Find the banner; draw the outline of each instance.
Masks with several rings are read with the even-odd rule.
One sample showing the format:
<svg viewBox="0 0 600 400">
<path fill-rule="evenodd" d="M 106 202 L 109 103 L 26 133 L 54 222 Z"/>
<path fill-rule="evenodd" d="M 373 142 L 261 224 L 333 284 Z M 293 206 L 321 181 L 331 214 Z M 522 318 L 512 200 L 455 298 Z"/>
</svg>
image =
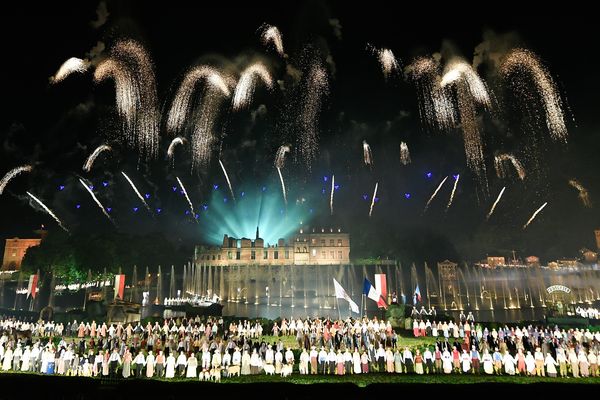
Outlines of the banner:
<svg viewBox="0 0 600 400">
<path fill-rule="evenodd" d="M 384 301 L 385 302 L 387 298 L 387 289 L 386 278 L 386 274 L 375 274 L 375 286 L 376 290 L 380 293 Z M 382 305 L 379 306 L 382 307 Z"/>
<path fill-rule="evenodd" d="M 35 299 L 37 290 L 37 286 L 39 275 L 35 274 L 30 276 L 28 285 L 27 294 L 27 298 L 31 295 L 33 299 Z"/>
<path fill-rule="evenodd" d="M 348 301 L 352 312 L 356 313 L 360 313 L 360 311 L 359 307 L 351 298 L 346 292 L 345 290 L 338 281 L 337 281 L 334 277 L 333 280 L 335 291 L 336 298 L 340 299 L 344 299 Z"/>
<path fill-rule="evenodd" d="M 114 295 L 114 299 L 115 298 L 119 297 L 122 301 L 124 298 L 125 278 L 125 274 L 121 274 L 119 275 L 115 275 Z"/>
</svg>

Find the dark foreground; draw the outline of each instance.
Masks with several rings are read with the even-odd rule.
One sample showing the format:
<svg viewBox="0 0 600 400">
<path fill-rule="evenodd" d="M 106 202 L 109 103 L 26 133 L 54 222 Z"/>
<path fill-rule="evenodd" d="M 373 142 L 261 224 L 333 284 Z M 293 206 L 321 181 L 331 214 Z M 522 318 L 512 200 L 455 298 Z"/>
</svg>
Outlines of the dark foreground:
<svg viewBox="0 0 600 400">
<path fill-rule="evenodd" d="M 99 399 L 108 400 L 145 398 L 166 400 L 171 399 L 197 398 L 214 395 L 223 398 L 240 395 L 244 398 L 301 399 L 329 398 L 330 395 L 340 399 L 373 399 L 390 394 L 400 396 L 413 395 L 421 397 L 433 394 L 453 395 L 510 393 L 519 397 L 523 395 L 533 398 L 546 393 L 555 396 L 559 394 L 573 395 L 591 393 L 596 393 L 600 387 L 600 378 L 589 379 L 540 380 L 518 377 L 497 377 L 449 376 L 445 380 L 438 376 L 418 376 L 410 375 L 398 376 L 393 379 L 385 379 L 385 375 L 372 375 L 368 381 L 356 380 L 356 384 L 349 379 L 338 379 L 331 377 L 313 380 L 308 379 L 295 379 L 291 381 L 284 381 L 277 377 L 244 377 L 221 383 L 211 383 L 181 380 L 141 380 L 133 379 L 123 380 L 35 375 L 15 373 L 0 374 L 0 399 L 28 398 L 51 399 Z M 322 383 L 326 378 L 328 383 Z"/>
</svg>

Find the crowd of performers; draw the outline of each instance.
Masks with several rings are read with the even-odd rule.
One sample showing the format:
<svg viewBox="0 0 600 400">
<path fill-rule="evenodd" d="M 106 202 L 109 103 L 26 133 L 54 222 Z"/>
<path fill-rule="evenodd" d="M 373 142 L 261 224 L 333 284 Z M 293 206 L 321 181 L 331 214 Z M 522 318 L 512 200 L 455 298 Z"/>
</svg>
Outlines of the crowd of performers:
<svg viewBox="0 0 600 400">
<path fill-rule="evenodd" d="M 398 346 L 398 336 L 389 322 L 372 318 L 339 320 L 319 319 L 291 319 L 274 324 L 270 332 L 264 332 L 260 322 L 243 321 L 224 324 L 222 318 L 165 320 L 161 323 L 142 325 L 73 322 L 65 325 L 51 322 L 25 322 L 10 318 L 0 320 L 0 370 L 62 375 L 161 378 L 186 378 L 219 380 L 224 377 L 267 373 L 286 376 L 292 373 L 341 375 L 373 373 L 416 374 L 481 374 L 578 377 L 598 376 L 598 353 L 600 349 L 600 331 L 593 334 L 588 330 L 567 330 L 556 327 L 504 327 L 491 330 L 462 315 L 457 321 L 431 323 L 423 318 L 415 321 L 414 336 L 435 336 L 435 344 L 411 348 Z M 296 346 L 284 348 L 282 336 L 294 336 Z M 272 343 L 267 343 L 261 336 L 267 333 L 277 336 Z"/>
</svg>

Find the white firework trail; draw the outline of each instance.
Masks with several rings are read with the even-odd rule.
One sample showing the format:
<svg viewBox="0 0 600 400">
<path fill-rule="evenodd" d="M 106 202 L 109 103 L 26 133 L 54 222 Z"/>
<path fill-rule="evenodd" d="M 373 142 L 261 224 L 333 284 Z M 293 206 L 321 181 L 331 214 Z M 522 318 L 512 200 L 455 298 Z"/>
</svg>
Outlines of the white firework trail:
<svg viewBox="0 0 600 400">
<path fill-rule="evenodd" d="M 452 191 L 450 196 L 449 201 L 446 208 L 446 212 L 447 212 L 453 201 L 458 182 L 460 178 L 460 174 L 457 174 L 455 180 Z"/>
<path fill-rule="evenodd" d="M 285 159 L 285 155 L 290 152 L 290 146 L 286 145 L 283 145 L 278 148 L 275 159 L 275 167 L 279 169 L 283 168 L 284 167 Z"/>
<path fill-rule="evenodd" d="M 233 201 L 235 202 L 235 197 L 231 183 L 226 170 L 221 160 L 219 158 L 219 163 L 221 167 L 227 182 Z"/>
<path fill-rule="evenodd" d="M 375 186 L 371 202 L 369 213 L 369 218 L 371 217 L 373 209 L 375 203 L 375 199 L 377 194 L 378 186 L 378 181 Z"/>
<path fill-rule="evenodd" d="M 247 106 L 252 100 L 257 83 L 259 77 L 265 85 L 270 89 L 273 87 L 273 80 L 267 68 L 261 63 L 255 63 L 245 69 L 241 75 L 239 80 L 237 83 L 233 97 L 233 110 L 239 110 Z"/>
<path fill-rule="evenodd" d="M 533 81 L 534 88 L 541 101 L 543 106 L 546 125 L 549 131 L 551 138 L 556 141 L 567 142 L 568 132 L 565 123 L 562 101 L 558 90 L 550 74 L 536 55 L 531 51 L 524 49 L 514 49 L 505 59 L 501 66 L 501 73 L 504 79 L 508 80 L 510 84 L 526 102 L 536 102 L 536 97 L 532 93 L 530 82 Z"/>
<path fill-rule="evenodd" d="M 546 201 L 542 206 L 535 211 L 531 217 L 523 227 L 522 230 L 526 229 L 535 218 L 538 214 L 540 212 L 541 212 L 548 203 Z"/>
<path fill-rule="evenodd" d="M 222 75 L 219 71 L 212 67 L 204 65 L 191 68 L 185 75 L 183 80 L 180 85 L 172 102 L 171 107 L 168 113 L 166 127 L 168 132 L 177 132 L 182 129 L 192 107 L 192 102 L 199 82 L 204 78 L 210 87 L 205 91 L 206 95 L 215 95 L 216 92 L 225 97 L 229 97 L 231 93 L 229 87 L 233 79 L 230 77 Z"/>
<path fill-rule="evenodd" d="M 287 206 L 287 198 L 286 189 L 284 181 L 281 170 L 279 167 L 276 167 L 280 179 L 282 191 L 282 193 L 285 205 Z"/>
<path fill-rule="evenodd" d="M 61 65 L 59 69 L 51 79 L 51 83 L 57 83 L 63 80 L 67 77 L 73 73 L 83 73 L 88 70 L 89 65 L 89 61 L 74 57 L 71 57 Z"/>
<path fill-rule="evenodd" d="M 362 143 L 363 147 L 363 154 L 364 164 L 372 166 L 373 162 L 373 159 L 371 149 L 369 144 L 368 144 L 364 139 Z"/>
<path fill-rule="evenodd" d="M 432 195 L 429 199 L 424 209 L 424 212 L 426 212 L 430 204 L 437 194 L 443 185 L 446 181 L 448 177 L 447 175 L 441 182 L 436 189 Z"/>
<path fill-rule="evenodd" d="M 29 165 L 24 165 L 13 169 L 7 173 L 5 175 L 0 182 L 0 194 L 1 196 L 7 184 L 15 177 L 23 172 L 31 172 L 33 166 Z"/>
<path fill-rule="evenodd" d="M 64 231 L 69 232 L 69 230 L 63 225 L 61 220 L 40 200 L 32 194 L 30 192 L 26 192 L 29 196 L 47 212 L 58 224 Z"/>
<path fill-rule="evenodd" d="M 303 92 L 302 103 L 302 107 L 300 115 L 298 131 L 300 132 L 298 139 L 298 144 L 297 148 L 301 159 L 309 171 L 312 169 L 312 163 L 316 157 L 318 152 L 318 118 L 324 96 L 328 95 L 328 79 L 326 70 L 320 65 L 315 64 L 310 69 L 308 73 Z"/>
<path fill-rule="evenodd" d="M 178 145 L 184 145 L 184 143 L 185 139 L 181 137 L 176 137 L 176 138 L 172 140 L 172 141 L 168 148 L 167 153 L 168 157 L 172 159 L 174 155 L 175 147 Z"/>
<path fill-rule="evenodd" d="M 579 197 L 585 207 L 590 208 L 592 207 L 591 199 L 590 198 L 589 193 L 586 188 L 581 185 L 576 179 L 572 179 L 570 180 L 569 181 L 569 185 L 577 189 L 579 193 Z"/>
<path fill-rule="evenodd" d="M 105 151 L 112 151 L 111 147 L 107 145 L 101 145 L 95 149 L 93 153 L 89 156 L 83 166 L 83 170 L 89 173 L 96 159 L 99 155 L 101 153 Z"/>
<path fill-rule="evenodd" d="M 400 160 L 403 165 L 407 165 L 411 163 L 411 159 L 409 149 L 406 143 L 405 142 L 401 142 L 400 147 Z"/>
<path fill-rule="evenodd" d="M 149 213 L 153 215 L 151 210 L 149 206 L 142 195 L 140 193 L 137 188 L 128 176 L 122 170 L 122 174 L 126 179 L 129 183 L 132 188 L 138 197 L 142 202 Z"/>
<path fill-rule="evenodd" d="M 334 197 L 335 181 L 335 177 L 336 176 L 332 175 L 331 187 L 330 198 L 330 212 L 332 216 L 333 214 L 333 205 Z"/>
<path fill-rule="evenodd" d="M 489 212 L 486 217 L 486 220 L 489 220 L 501 198 L 506 188 L 507 187 L 503 187 L 500 192 L 493 204 Z"/>
<path fill-rule="evenodd" d="M 177 176 L 176 178 L 182 190 L 190 208 L 191 214 L 193 218 L 195 215 L 195 213 L 193 205 L 189 197 L 186 189 L 185 188 L 185 187 L 181 181 Z"/>
<path fill-rule="evenodd" d="M 518 175 L 521 180 L 524 180 L 526 173 L 524 168 L 518 159 L 511 154 L 500 154 L 495 156 L 494 163 L 497 175 L 500 178 L 505 178 L 508 174 L 507 168 L 504 165 L 504 161 L 510 161 L 513 166 L 517 172 Z"/>
<path fill-rule="evenodd" d="M 396 72 L 399 68 L 399 64 L 395 56 L 391 50 L 386 48 L 378 49 L 372 46 L 368 45 L 368 48 L 370 48 L 372 53 L 377 56 L 378 60 L 381 65 L 382 71 L 384 76 L 386 80 L 392 73 Z"/>
<path fill-rule="evenodd" d="M 80 178 L 79 179 L 80 183 L 81 183 L 91 196 L 95 203 L 96 203 L 103 213 L 113 225 L 115 225 L 114 221 L 108 213 L 105 208 L 97 198 L 89 186 Z"/>
<path fill-rule="evenodd" d="M 264 24 L 261 27 L 263 31 L 261 35 L 261 39 L 262 43 L 266 46 L 271 42 L 275 48 L 275 49 L 280 56 L 284 57 L 285 55 L 283 45 L 282 35 L 278 28 L 275 26 Z"/>
</svg>

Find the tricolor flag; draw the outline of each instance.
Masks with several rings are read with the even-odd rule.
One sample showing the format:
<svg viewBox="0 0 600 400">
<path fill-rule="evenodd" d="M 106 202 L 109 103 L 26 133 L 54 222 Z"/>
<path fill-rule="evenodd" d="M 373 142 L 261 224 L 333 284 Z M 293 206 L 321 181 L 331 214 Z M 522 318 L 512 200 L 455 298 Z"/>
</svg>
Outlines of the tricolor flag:
<svg viewBox="0 0 600 400">
<path fill-rule="evenodd" d="M 336 298 L 340 299 L 344 299 L 348 301 L 352 312 L 356 313 L 360 313 L 360 311 L 359 307 L 351 298 L 346 292 L 339 282 L 334 278 L 333 279 L 333 280 L 335 291 Z"/>
<path fill-rule="evenodd" d="M 378 302 L 379 307 L 383 307 L 387 308 L 386 305 L 387 294 L 386 275 L 384 274 L 375 274 L 375 286 L 376 290 L 380 293 L 384 305 L 380 305 Z"/>
<path fill-rule="evenodd" d="M 384 299 L 382 299 L 381 294 L 371 283 L 368 279 L 365 278 L 364 283 L 363 290 L 363 294 L 364 294 L 369 298 L 376 302 L 377 302 L 378 306 L 381 307 L 387 308 L 387 306 Z"/>
<path fill-rule="evenodd" d="M 122 301 L 124 298 L 125 278 L 125 274 L 117 274 L 119 275 L 115 275 L 114 298 L 117 298 L 117 295 Z"/>
<path fill-rule="evenodd" d="M 35 275 L 30 275 L 28 286 L 27 296 L 28 298 L 30 294 L 35 300 L 37 290 L 37 286 L 39 275 L 37 274 L 33 274 Z"/>
<path fill-rule="evenodd" d="M 413 304 L 416 305 L 418 301 L 419 302 L 421 301 L 421 297 L 420 290 L 418 285 L 417 283 L 413 298 Z"/>
</svg>

